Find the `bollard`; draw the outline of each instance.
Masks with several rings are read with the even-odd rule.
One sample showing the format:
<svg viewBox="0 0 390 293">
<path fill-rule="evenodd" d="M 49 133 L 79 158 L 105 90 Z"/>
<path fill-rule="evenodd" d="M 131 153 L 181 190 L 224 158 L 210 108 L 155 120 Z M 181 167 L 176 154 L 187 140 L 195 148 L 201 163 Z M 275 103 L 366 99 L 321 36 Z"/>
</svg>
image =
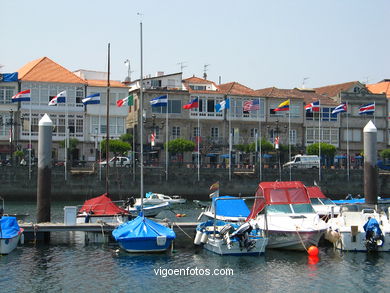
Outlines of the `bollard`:
<svg viewBox="0 0 390 293">
<path fill-rule="evenodd" d="M 38 145 L 38 163 L 37 186 L 37 223 L 50 222 L 50 213 L 51 183 L 52 154 L 52 128 L 53 124 L 49 116 L 46 113 L 39 122 Z M 49 241 L 49 234 L 47 233 L 44 237 L 45 241 Z"/>
<path fill-rule="evenodd" d="M 371 119 L 363 129 L 364 139 L 364 186 L 365 202 L 368 204 L 377 205 L 377 129 Z"/>
</svg>

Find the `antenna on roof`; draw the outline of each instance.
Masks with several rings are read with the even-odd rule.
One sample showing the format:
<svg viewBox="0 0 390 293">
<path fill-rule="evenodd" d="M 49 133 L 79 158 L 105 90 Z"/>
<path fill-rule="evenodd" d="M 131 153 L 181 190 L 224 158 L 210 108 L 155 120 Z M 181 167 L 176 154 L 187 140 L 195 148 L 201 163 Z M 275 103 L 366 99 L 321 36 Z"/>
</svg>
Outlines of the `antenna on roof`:
<svg viewBox="0 0 390 293">
<path fill-rule="evenodd" d="M 178 62 L 177 65 L 180 65 L 180 72 L 183 72 L 183 69 L 189 66 L 186 65 L 184 64 L 188 62 L 184 61 L 180 61 L 182 62 Z"/>
<path fill-rule="evenodd" d="M 305 89 L 305 81 L 309 79 L 311 77 L 304 77 L 302 83 L 302 89 Z"/>
<path fill-rule="evenodd" d="M 206 73 L 208 69 L 207 67 L 211 65 L 210 64 L 206 64 L 204 65 L 204 69 L 203 78 L 206 79 L 207 79 L 207 73 Z"/>
<path fill-rule="evenodd" d="M 128 68 L 128 73 L 126 79 L 125 77 L 125 82 L 130 82 L 131 80 L 131 73 L 134 71 L 131 71 L 130 60 L 128 59 L 127 58 L 124 62 L 126 67 Z"/>
</svg>

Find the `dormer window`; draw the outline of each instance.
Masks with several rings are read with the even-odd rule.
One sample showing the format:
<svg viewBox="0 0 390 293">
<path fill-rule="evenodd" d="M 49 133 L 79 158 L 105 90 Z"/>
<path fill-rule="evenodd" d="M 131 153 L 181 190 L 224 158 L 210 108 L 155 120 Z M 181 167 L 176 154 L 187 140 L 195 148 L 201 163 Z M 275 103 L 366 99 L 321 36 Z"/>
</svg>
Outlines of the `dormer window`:
<svg viewBox="0 0 390 293">
<path fill-rule="evenodd" d="M 358 87 L 354 87 L 354 91 L 353 89 L 354 93 L 360 93 L 360 88 Z"/>
</svg>

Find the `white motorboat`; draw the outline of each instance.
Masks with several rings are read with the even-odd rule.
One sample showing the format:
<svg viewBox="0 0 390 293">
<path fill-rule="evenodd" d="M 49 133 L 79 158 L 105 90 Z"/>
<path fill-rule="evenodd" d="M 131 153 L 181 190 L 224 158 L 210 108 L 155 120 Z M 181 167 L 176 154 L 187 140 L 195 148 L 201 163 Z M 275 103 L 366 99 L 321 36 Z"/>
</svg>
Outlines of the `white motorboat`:
<svg viewBox="0 0 390 293">
<path fill-rule="evenodd" d="M 18 222 L 17 224 L 17 219 L 14 217 L 3 216 L 0 220 L 0 254 L 5 255 L 3 254 L 8 254 L 14 250 L 23 236 L 23 229 L 19 227 Z"/>
<path fill-rule="evenodd" d="M 268 232 L 268 243 L 267 248 L 273 248 L 293 250 L 304 250 L 313 245 L 317 246 L 320 239 L 326 230 L 328 226 L 313 209 L 305 187 L 302 182 L 293 181 L 287 182 L 261 182 L 256 192 L 256 198 L 248 219 L 255 219 L 260 227 Z"/>
<path fill-rule="evenodd" d="M 339 215 L 340 211 L 340 206 L 336 205 L 333 201 L 325 196 L 322 192 L 319 187 L 315 186 L 311 186 L 313 187 L 306 187 L 312 205 L 314 210 L 317 212 L 322 219 L 327 220 L 332 217 L 335 217 Z"/>
<path fill-rule="evenodd" d="M 176 195 L 170 196 L 158 193 L 148 192 L 143 200 L 144 204 L 147 205 L 157 205 L 162 203 L 167 202 L 172 205 L 175 204 L 182 204 L 186 202 L 186 199 L 182 198 L 178 195 Z M 140 205 L 141 200 L 140 198 L 136 200 L 136 205 Z"/>
<path fill-rule="evenodd" d="M 265 236 L 263 231 L 257 227 L 255 227 L 255 223 L 251 222 L 252 223 L 247 222 L 241 225 L 234 223 L 230 223 L 222 221 L 209 220 L 199 224 L 196 229 L 196 235 L 194 240 L 194 244 L 199 245 L 203 245 L 204 249 L 220 255 L 259 255 L 264 253 L 268 240 Z"/>
<path fill-rule="evenodd" d="M 354 204 L 352 205 L 346 205 L 342 206 L 339 216 L 328 221 L 329 227 L 325 234 L 325 239 L 326 239 L 333 243 L 335 248 L 345 251 L 378 251 L 380 252 L 385 251 L 390 252 L 390 223 L 385 213 L 379 213 L 373 208 L 363 204 Z"/>
<path fill-rule="evenodd" d="M 144 204 L 143 209 L 143 215 L 147 217 L 153 217 L 157 216 L 160 212 L 166 209 L 170 206 L 170 203 L 168 202 L 162 202 L 164 203 L 150 205 L 148 204 Z M 134 206 L 130 206 L 126 207 L 126 210 L 130 212 L 133 215 L 139 215 L 141 211 L 141 205 L 139 205 L 135 204 Z"/>
</svg>

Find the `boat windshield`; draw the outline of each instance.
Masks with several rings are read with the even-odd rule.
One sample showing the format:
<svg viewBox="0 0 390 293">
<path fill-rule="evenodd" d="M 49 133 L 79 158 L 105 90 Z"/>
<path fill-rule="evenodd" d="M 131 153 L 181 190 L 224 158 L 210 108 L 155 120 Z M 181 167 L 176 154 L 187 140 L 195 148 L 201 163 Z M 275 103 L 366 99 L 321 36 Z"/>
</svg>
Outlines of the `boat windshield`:
<svg viewBox="0 0 390 293">
<path fill-rule="evenodd" d="M 321 201 L 317 198 L 311 198 L 310 200 L 312 205 L 322 205 Z"/>
<path fill-rule="evenodd" d="M 335 205 L 335 203 L 331 200 L 327 198 L 322 198 L 321 201 L 322 201 L 324 205 Z"/>
<path fill-rule="evenodd" d="M 303 214 L 310 213 L 315 213 L 311 204 L 296 204 L 292 205 L 292 206 L 295 213 Z"/>
<path fill-rule="evenodd" d="M 269 205 L 267 209 L 268 212 L 273 213 L 293 213 L 290 205 L 288 204 L 282 204 L 278 205 Z"/>
</svg>

